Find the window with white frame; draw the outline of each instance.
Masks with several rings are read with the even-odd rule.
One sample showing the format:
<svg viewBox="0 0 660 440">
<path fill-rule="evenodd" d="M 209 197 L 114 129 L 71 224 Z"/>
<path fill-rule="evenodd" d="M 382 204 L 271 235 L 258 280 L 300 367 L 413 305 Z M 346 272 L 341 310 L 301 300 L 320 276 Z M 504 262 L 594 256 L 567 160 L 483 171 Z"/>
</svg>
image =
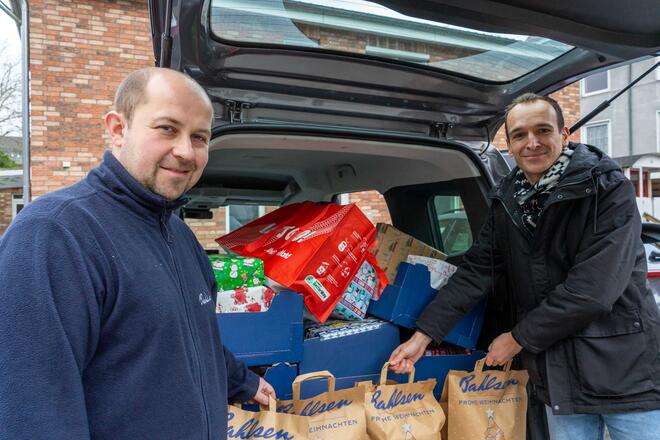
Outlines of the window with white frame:
<svg viewBox="0 0 660 440">
<path fill-rule="evenodd" d="M 23 198 L 22 194 L 12 194 L 12 219 L 16 217 L 16 216 L 22 209 L 24 205 L 23 202 Z"/>
<path fill-rule="evenodd" d="M 611 155 L 610 122 L 608 121 L 601 121 L 589 124 L 585 126 L 585 138 L 587 144 L 595 146 L 609 155 Z"/>
<path fill-rule="evenodd" d="M 587 96 L 600 93 L 605 92 L 609 90 L 609 71 L 603 71 L 591 75 L 587 77 L 582 80 L 582 95 Z"/>
<path fill-rule="evenodd" d="M 265 206 L 249 205 L 230 205 L 225 208 L 226 218 L 226 232 L 229 233 L 262 216 L 265 214 Z"/>
</svg>

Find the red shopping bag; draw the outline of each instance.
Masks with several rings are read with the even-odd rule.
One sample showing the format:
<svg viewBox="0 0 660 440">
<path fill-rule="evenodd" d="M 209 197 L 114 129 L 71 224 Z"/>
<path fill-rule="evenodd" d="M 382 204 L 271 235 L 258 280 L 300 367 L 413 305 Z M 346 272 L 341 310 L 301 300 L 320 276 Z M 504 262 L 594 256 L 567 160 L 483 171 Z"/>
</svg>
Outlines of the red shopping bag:
<svg viewBox="0 0 660 440">
<path fill-rule="evenodd" d="M 314 316 L 322 322 L 327 319 L 361 265 L 368 257 L 371 264 L 377 266 L 375 260 L 369 251 L 374 243 L 376 228 L 355 204 L 342 205 L 305 202 L 282 207 L 216 240 L 218 244 L 241 255 L 261 258 L 264 262 L 264 270 L 267 277 L 282 285 L 304 294 L 307 307 Z M 381 279 L 385 275 L 378 269 Z M 386 278 L 379 287 L 384 288 Z"/>
</svg>

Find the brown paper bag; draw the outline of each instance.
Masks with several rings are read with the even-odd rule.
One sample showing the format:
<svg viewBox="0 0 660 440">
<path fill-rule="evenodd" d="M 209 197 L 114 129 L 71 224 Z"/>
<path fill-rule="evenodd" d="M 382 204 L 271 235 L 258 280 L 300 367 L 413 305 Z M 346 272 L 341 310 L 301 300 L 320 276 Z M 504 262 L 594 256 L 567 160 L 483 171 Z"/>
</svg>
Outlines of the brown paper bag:
<svg viewBox="0 0 660 440">
<path fill-rule="evenodd" d="M 387 375 L 388 363 L 386 363 L 381 372 L 380 382 L 373 391 L 367 393 L 366 398 L 367 427 L 370 440 L 439 440 L 441 436 L 440 431 L 445 422 L 445 415 L 433 393 L 436 382 L 434 378 L 414 383 L 414 371 L 410 374 L 408 383 L 402 384 L 387 384 Z"/>
<path fill-rule="evenodd" d="M 450 370 L 447 377 L 445 387 L 448 399 L 448 440 L 478 439 L 491 440 L 526 440 L 526 422 L 527 400 L 526 386 L 528 379 L 527 371 L 510 371 L 511 362 L 507 363 L 502 371 L 493 370 L 483 371 L 485 358 L 476 362 L 474 372 Z"/>
<path fill-rule="evenodd" d="M 263 409 L 259 412 L 246 411 L 239 407 L 228 404 L 228 416 L 227 439 L 253 439 L 275 438 L 285 440 L 309 440 L 308 434 L 309 427 L 307 418 L 294 415 L 275 412 L 277 405 L 276 400 L 271 398 L 269 401 L 269 406 L 267 410 Z"/>
<path fill-rule="evenodd" d="M 302 416 L 309 422 L 309 439 L 316 440 L 346 439 L 357 440 L 367 440 L 367 428 L 364 405 L 364 397 L 368 387 L 365 383 L 345 390 L 335 390 L 335 377 L 328 371 L 319 371 L 298 376 L 293 383 L 293 400 L 280 402 L 277 410 Z M 300 399 L 300 389 L 302 382 L 317 378 L 327 378 L 328 391 L 309 399 Z"/>
</svg>

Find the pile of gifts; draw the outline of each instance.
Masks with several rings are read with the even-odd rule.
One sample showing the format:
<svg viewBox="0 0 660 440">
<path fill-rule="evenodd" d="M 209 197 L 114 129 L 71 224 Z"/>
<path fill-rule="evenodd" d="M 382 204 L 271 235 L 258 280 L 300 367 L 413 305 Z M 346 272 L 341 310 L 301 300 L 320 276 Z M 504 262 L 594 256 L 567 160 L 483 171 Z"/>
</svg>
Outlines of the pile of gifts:
<svg viewBox="0 0 660 440">
<path fill-rule="evenodd" d="M 228 255 L 210 257 L 218 285 L 217 313 L 246 312 L 258 312 L 267 310 L 276 291 L 288 288 L 305 295 L 305 303 L 312 318 L 321 323 L 330 318 L 351 321 L 364 320 L 371 301 L 377 301 L 385 285 L 394 279 L 399 265 L 402 261 L 427 266 L 431 276 L 431 285 L 435 290 L 442 286 L 455 271 L 455 267 L 443 261 L 447 257 L 442 253 L 387 224 L 378 224 L 376 228 L 354 204 L 343 206 L 307 202 L 285 206 L 216 240 Z"/>
<path fill-rule="evenodd" d="M 237 256 L 215 255 L 209 256 L 216 280 L 218 293 L 216 307 L 216 313 L 262 312 L 269 309 L 275 294 L 273 290 L 265 286 L 264 265 L 262 260 L 255 258 Z"/>
</svg>

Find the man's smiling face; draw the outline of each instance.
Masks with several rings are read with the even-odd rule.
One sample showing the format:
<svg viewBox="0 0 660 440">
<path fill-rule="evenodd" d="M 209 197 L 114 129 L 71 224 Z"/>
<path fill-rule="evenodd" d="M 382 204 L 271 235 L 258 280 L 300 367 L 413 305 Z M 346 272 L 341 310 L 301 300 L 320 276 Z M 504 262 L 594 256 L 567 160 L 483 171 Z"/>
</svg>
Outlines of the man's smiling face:
<svg viewBox="0 0 660 440">
<path fill-rule="evenodd" d="M 518 104 L 509 112 L 507 120 L 508 132 L 507 143 L 508 151 L 515 160 L 517 164 L 531 183 L 536 183 L 558 158 L 567 144 L 569 134 L 566 126 L 559 130 L 556 112 L 548 102 L 541 100 Z"/>
<path fill-rule="evenodd" d="M 169 200 L 175 200 L 197 183 L 208 161 L 208 147 L 212 116 L 212 110 L 207 99 L 199 94 L 204 92 L 191 86 L 188 79 L 176 74 L 166 72 L 153 75 L 148 82 L 146 89 L 146 102 L 137 106 L 129 122 L 121 114 L 121 129 L 111 133 L 113 140 L 113 153 L 132 176 L 150 190 Z"/>
</svg>

